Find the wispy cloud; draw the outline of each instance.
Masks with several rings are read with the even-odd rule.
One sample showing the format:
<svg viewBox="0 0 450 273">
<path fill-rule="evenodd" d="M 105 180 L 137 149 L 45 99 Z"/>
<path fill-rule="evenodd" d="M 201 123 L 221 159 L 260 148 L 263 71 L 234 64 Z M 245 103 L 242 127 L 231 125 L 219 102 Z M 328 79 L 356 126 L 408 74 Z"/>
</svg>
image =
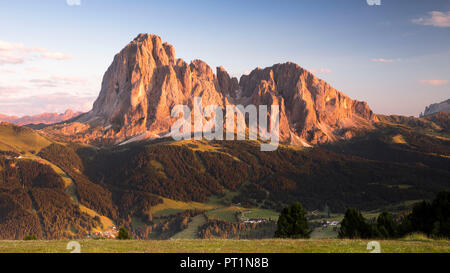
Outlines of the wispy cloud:
<svg viewBox="0 0 450 273">
<path fill-rule="evenodd" d="M 22 86 L 14 86 L 4 85 L 0 85 L 0 98 L 6 98 L 12 95 L 14 95 L 26 90 L 26 87 Z"/>
<path fill-rule="evenodd" d="M 31 72 L 38 73 L 43 72 L 40 68 L 36 67 L 26 67 L 25 69 L 29 72 Z"/>
<path fill-rule="evenodd" d="M 21 43 L 15 43 L 3 41 L 0 41 L 0 65 L 11 64 L 21 64 L 30 59 L 35 58 L 39 58 L 57 60 L 65 60 L 72 59 L 72 55 L 60 52 L 54 51 L 49 50 L 44 48 L 26 46 Z"/>
<path fill-rule="evenodd" d="M 62 53 L 60 52 L 43 52 L 45 53 L 41 53 L 41 57 L 45 59 L 62 60 L 66 60 L 74 58 L 71 55 Z"/>
<path fill-rule="evenodd" d="M 49 79 L 33 79 L 29 80 L 29 83 L 33 84 L 36 88 L 54 88 L 58 86 L 57 82 L 53 81 Z"/>
<path fill-rule="evenodd" d="M 52 76 L 48 78 L 42 78 L 32 79 L 28 81 L 33 84 L 38 88 L 50 88 L 57 87 L 63 85 L 75 85 L 73 84 L 83 85 L 87 83 L 87 80 L 83 78 L 72 77 L 58 76 Z"/>
<path fill-rule="evenodd" d="M 398 61 L 398 59 L 392 59 L 378 58 L 374 58 L 373 57 L 372 62 L 388 63 L 392 63 L 396 61 Z"/>
<path fill-rule="evenodd" d="M 15 74 L 16 72 L 16 71 L 9 69 L 0 69 L 1 74 L 2 73 L 6 73 Z"/>
<path fill-rule="evenodd" d="M 86 84 L 87 80 L 83 78 L 75 77 L 56 76 L 55 76 L 51 76 L 51 78 L 49 79 L 60 82 L 67 84 Z"/>
<path fill-rule="evenodd" d="M 438 86 L 445 85 L 450 81 L 446 80 L 441 80 L 435 79 L 433 80 L 420 80 L 420 83 L 424 85 Z"/>
<path fill-rule="evenodd" d="M 14 43 L 2 41 L 0 41 L 0 51 L 8 51 L 17 50 L 21 50 L 25 49 L 25 48 L 24 44 L 20 43 Z"/>
<path fill-rule="evenodd" d="M 24 58 L 22 58 L 11 53 L 12 52 L 4 51 L 0 51 L 0 65 L 11 64 L 19 64 L 24 63 Z"/>
<path fill-rule="evenodd" d="M 431 11 L 425 16 L 419 18 L 413 19 L 411 21 L 416 24 L 428 26 L 443 27 L 450 27 L 450 11 L 445 12 L 435 11 Z"/>
</svg>

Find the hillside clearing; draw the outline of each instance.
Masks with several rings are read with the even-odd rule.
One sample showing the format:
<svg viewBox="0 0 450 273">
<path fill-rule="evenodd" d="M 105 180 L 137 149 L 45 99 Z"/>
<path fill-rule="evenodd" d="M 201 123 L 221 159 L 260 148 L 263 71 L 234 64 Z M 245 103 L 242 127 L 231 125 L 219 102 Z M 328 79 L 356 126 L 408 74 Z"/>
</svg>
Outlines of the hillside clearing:
<svg viewBox="0 0 450 273">
<path fill-rule="evenodd" d="M 172 235 L 172 239 L 193 239 L 198 238 L 198 235 L 199 227 L 207 222 L 203 215 L 198 215 L 194 217 L 193 217 L 187 228 L 178 233 L 173 236 Z"/>
<path fill-rule="evenodd" d="M 163 199 L 163 203 L 157 205 L 152 207 L 150 211 L 152 215 L 157 217 L 162 216 L 172 215 L 186 210 L 192 210 L 196 209 L 201 210 L 208 210 L 217 208 L 217 205 L 211 205 L 206 203 L 194 202 L 188 202 L 178 201 L 166 198 L 161 198 Z"/>
<path fill-rule="evenodd" d="M 27 153 L 38 153 L 42 148 L 46 147 L 52 143 L 52 142 L 35 131 L 31 129 L 25 127 L 21 127 L 9 124 L 3 123 L 0 126 L 0 150 Z"/>
</svg>

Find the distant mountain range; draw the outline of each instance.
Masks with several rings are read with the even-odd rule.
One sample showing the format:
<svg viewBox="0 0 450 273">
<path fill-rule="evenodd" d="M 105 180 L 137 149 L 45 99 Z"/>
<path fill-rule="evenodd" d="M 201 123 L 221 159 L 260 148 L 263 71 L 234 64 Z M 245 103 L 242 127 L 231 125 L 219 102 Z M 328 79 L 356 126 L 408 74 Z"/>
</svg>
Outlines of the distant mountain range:
<svg viewBox="0 0 450 273">
<path fill-rule="evenodd" d="M 17 125 L 40 124 L 52 124 L 68 120 L 75 117 L 79 116 L 83 112 L 75 112 L 69 109 L 62 113 L 44 113 L 31 116 L 25 116 L 19 117 L 15 116 L 11 116 L 0 114 L 0 122 L 7 122 L 12 123 Z"/>
</svg>

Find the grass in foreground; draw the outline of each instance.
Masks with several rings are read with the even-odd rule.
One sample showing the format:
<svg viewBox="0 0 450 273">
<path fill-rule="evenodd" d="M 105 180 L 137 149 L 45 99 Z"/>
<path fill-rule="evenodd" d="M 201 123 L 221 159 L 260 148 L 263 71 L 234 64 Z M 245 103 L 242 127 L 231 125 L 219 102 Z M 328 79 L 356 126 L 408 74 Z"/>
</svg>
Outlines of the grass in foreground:
<svg viewBox="0 0 450 273">
<path fill-rule="evenodd" d="M 131 240 L 127 241 L 111 240 L 80 240 L 81 252 L 92 253 L 92 252 L 109 253 L 184 253 L 188 252 L 201 253 L 304 253 L 368 253 L 367 246 L 368 240 L 348 240 L 326 239 L 317 240 L 313 239 L 305 240 L 290 240 L 269 239 L 265 240 L 189 240 L 141 241 Z M 450 253 L 450 240 L 380 240 L 381 250 L 382 253 Z M 66 253 L 71 252 L 65 248 L 69 240 L 62 240 L 58 241 L 0 241 L 0 252 L 25 253 Z"/>
</svg>

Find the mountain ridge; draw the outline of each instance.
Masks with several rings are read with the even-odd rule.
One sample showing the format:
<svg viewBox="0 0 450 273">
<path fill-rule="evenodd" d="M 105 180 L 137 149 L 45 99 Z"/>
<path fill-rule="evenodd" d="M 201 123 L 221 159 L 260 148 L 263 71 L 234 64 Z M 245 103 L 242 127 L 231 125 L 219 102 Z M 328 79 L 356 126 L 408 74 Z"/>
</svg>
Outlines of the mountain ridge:
<svg viewBox="0 0 450 273">
<path fill-rule="evenodd" d="M 439 103 L 434 103 L 426 107 L 423 113 L 420 114 L 420 117 L 428 116 L 436 113 L 441 112 L 450 113 L 450 99 L 448 99 Z"/>
<path fill-rule="evenodd" d="M 47 112 L 35 115 L 27 115 L 19 117 L 14 115 L 12 116 L 0 114 L 0 122 L 7 122 L 22 126 L 22 125 L 35 124 L 52 124 L 68 120 L 76 117 L 82 114 L 80 111 L 76 112 L 68 108 L 64 113 L 47 113 Z"/>
<path fill-rule="evenodd" d="M 223 67 L 217 67 L 216 73 L 202 60 L 194 60 L 188 64 L 183 60 L 175 57 L 175 48 L 154 34 L 140 34 L 117 54 L 103 77 L 101 90 L 92 110 L 74 119 L 70 123 L 57 125 L 46 128 L 46 133 L 58 136 L 75 136 L 76 141 L 87 143 L 100 142 L 119 143 L 141 135 L 155 137 L 167 135 L 176 118 L 171 117 L 171 111 L 175 105 L 185 105 L 192 106 L 194 97 L 201 97 L 204 105 L 217 105 L 223 109 L 228 105 L 280 105 L 280 141 L 289 144 L 306 146 L 353 137 L 353 128 L 371 129 L 377 118 L 366 103 L 354 100 L 334 88 L 308 71 L 293 63 L 278 64 L 263 69 L 257 68 L 248 75 L 244 75 L 239 79 L 230 76 Z"/>
</svg>

